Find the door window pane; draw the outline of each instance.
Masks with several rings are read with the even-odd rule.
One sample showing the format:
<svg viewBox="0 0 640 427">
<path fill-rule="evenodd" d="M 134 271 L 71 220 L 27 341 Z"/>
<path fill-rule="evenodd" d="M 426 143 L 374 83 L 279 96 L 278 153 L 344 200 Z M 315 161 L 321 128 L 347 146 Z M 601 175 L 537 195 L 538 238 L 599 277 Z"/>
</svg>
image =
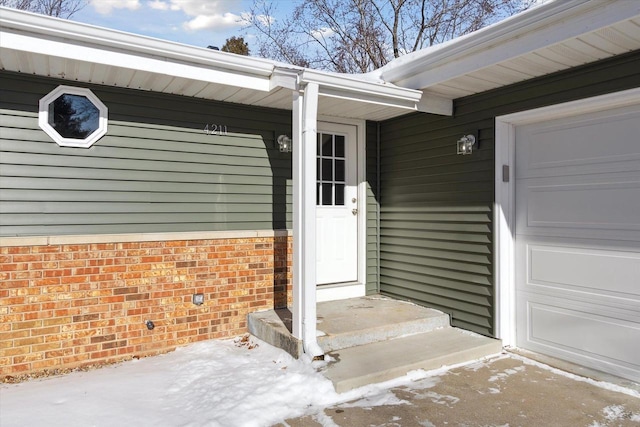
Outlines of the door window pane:
<svg viewBox="0 0 640 427">
<path fill-rule="evenodd" d="M 331 159 L 322 159 L 322 171 L 321 176 L 322 181 L 332 181 L 333 179 L 333 160 Z"/>
<path fill-rule="evenodd" d="M 345 161 L 343 160 L 335 160 L 335 181 L 338 182 L 344 182 L 345 180 Z"/>
<path fill-rule="evenodd" d="M 322 156 L 332 157 L 333 153 L 333 135 L 327 134 L 322 134 Z"/>
<path fill-rule="evenodd" d="M 322 205 L 328 206 L 332 205 L 332 196 L 333 184 L 329 183 L 323 183 L 322 186 Z"/>
<path fill-rule="evenodd" d="M 333 203 L 337 206 L 344 206 L 344 197 L 345 185 L 343 184 L 336 184 L 335 187 L 335 203 Z"/>
<path fill-rule="evenodd" d="M 336 135 L 335 138 L 335 157 L 345 158 L 345 137 L 340 135 Z"/>
</svg>

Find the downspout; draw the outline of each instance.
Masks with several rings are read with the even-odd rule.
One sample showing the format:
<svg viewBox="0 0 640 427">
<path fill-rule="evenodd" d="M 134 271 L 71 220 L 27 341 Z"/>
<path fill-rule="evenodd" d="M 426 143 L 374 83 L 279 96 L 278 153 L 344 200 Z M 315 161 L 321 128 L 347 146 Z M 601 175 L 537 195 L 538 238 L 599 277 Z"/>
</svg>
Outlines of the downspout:
<svg viewBox="0 0 640 427">
<path fill-rule="evenodd" d="M 316 302 L 316 162 L 317 117 L 319 84 L 311 82 L 305 85 L 301 92 L 294 92 L 293 107 L 293 130 L 294 140 L 293 151 L 294 255 L 293 277 L 294 287 L 293 333 L 295 337 L 302 340 L 303 351 L 312 358 L 323 356 L 324 352 L 317 343 L 316 330 L 317 323 Z"/>
</svg>

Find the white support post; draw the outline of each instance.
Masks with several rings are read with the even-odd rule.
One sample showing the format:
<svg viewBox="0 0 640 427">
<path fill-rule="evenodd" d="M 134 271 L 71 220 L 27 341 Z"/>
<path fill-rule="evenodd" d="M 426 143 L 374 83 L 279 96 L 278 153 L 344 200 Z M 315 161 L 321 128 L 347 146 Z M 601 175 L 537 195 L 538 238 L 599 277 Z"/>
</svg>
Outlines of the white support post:
<svg viewBox="0 0 640 427">
<path fill-rule="evenodd" d="M 305 353 L 311 357 L 316 357 L 325 354 L 317 343 L 316 332 L 316 217 L 316 164 L 317 112 L 319 87 L 317 83 L 308 83 L 302 93 L 294 92 L 293 105 L 293 201 L 294 218 L 293 222 L 294 236 L 293 271 L 293 336 L 302 340 Z"/>
<path fill-rule="evenodd" d="M 293 91 L 292 127 L 292 168 L 293 190 L 293 268 L 292 276 L 293 284 L 292 327 L 292 333 L 295 338 L 302 340 L 303 336 L 303 298 L 304 294 L 303 289 L 303 243 L 302 236 L 304 231 L 303 226 L 302 209 L 303 211 L 302 199 L 301 178 L 303 174 L 303 161 L 301 148 L 303 144 L 303 127 L 302 123 L 303 99 L 303 95 L 298 91 Z"/>
</svg>

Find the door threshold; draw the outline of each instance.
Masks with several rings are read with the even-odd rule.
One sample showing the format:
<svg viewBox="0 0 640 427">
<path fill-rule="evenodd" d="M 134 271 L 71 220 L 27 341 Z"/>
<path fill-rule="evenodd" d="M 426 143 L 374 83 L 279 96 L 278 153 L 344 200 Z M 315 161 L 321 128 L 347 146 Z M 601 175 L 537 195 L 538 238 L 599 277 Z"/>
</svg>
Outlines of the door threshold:
<svg viewBox="0 0 640 427">
<path fill-rule="evenodd" d="M 322 285 L 317 285 L 316 296 L 316 302 L 322 302 L 347 299 L 352 298 L 363 297 L 366 293 L 365 284 L 357 282 L 350 282 L 346 283 L 341 283 Z"/>
</svg>

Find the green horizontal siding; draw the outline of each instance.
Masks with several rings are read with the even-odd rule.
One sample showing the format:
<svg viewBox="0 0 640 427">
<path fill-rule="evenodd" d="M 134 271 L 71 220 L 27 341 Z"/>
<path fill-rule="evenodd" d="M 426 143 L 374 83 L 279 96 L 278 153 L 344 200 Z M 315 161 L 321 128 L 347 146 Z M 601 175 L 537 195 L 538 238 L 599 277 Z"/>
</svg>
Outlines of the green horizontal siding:
<svg viewBox="0 0 640 427">
<path fill-rule="evenodd" d="M 89 149 L 60 147 L 38 127 L 38 100 L 59 85 L 71 82 L 4 72 L 0 72 L 0 236 L 149 232 L 278 229 L 291 227 L 291 155 L 275 149 L 275 138 L 282 133 L 291 133 L 291 115 L 289 111 L 251 107 L 95 85 L 80 85 L 90 88 L 109 109 L 108 133 Z M 202 128 L 210 123 L 227 126 L 228 136 L 206 135 Z"/>
<path fill-rule="evenodd" d="M 380 287 L 381 293 L 439 309 L 450 314 L 454 325 L 488 335 L 494 335 L 493 207 L 494 199 L 494 124 L 496 116 L 640 86 L 640 51 L 627 55 L 472 96 L 455 100 L 453 117 L 424 114 L 412 114 L 381 123 L 380 196 L 381 211 L 380 224 Z M 479 138 L 478 147 L 471 156 L 456 155 L 455 141 L 467 132 L 476 132 Z"/>
<path fill-rule="evenodd" d="M 372 122 L 367 122 L 366 127 L 366 166 L 367 196 L 366 205 L 367 209 L 366 246 L 366 258 L 367 262 L 366 279 L 366 291 L 367 295 L 379 294 L 379 282 L 378 278 L 379 272 L 378 264 L 379 252 L 379 208 L 377 174 L 378 123 Z"/>
</svg>

